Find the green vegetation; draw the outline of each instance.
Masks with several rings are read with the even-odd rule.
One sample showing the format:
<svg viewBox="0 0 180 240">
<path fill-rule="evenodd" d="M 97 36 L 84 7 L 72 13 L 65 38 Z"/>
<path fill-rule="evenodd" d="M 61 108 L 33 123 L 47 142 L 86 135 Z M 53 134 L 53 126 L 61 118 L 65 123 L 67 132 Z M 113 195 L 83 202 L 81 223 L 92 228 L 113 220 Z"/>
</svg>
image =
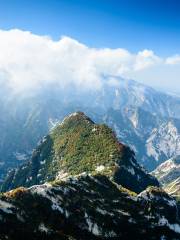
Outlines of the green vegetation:
<svg viewBox="0 0 180 240">
<path fill-rule="evenodd" d="M 52 168 L 61 168 L 65 171 L 73 175 L 79 174 L 83 172 L 91 172 L 95 170 L 98 165 L 104 165 L 108 167 L 112 167 L 114 162 L 118 160 L 122 153 L 121 151 L 122 147 L 117 141 L 113 132 L 105 125 L 97 125 L 93 123 L 83 115 L 73 116 L 66 120 L 65 123 L 57 127 L 50 136 L 52 139 L 54 144 L 53 145 L 54 155 L 56 160 L 53 165 L 49 170 L 52 171 Z"/>
</svg>

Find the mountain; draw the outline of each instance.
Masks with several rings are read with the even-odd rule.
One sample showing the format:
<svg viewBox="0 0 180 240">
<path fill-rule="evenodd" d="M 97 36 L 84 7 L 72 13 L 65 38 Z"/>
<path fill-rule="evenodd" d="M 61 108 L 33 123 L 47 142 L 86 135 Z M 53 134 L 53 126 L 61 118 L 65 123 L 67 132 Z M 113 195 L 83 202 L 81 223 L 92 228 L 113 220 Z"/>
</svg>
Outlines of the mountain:
<svg viewBox="0 0 180 240">
<path fill-rule="evenodd" d="M 158 165 L 157 169 L 152 172 L 153 175 L 158 178 L 158 179 L 166 191 L 170 194 L 174 196 L 180 197 L 180 156 L 176 156 L 176 157 L 170 159 L 166 161 L 159 166 Z"/>
<path fill-rule="evenodd" d="M 0 196 L 0 232 L 1 240 L 20 239 L 39 240 L 43 239 L 50 240 L 52 239 L 57 240 L 61 239 L 69 240 L 118 239 L 128 240 L 135 239 L 141 240 L 164 239 L 179 239 L 180 235 L 180 222 L 178 216 L 176 201 L 161 189 L 154 187 L 150 187 L 138 195 L 113 183 L 110 179 L 102 175 L 95 175 L 93 176 L 84 174 L 78 177 L 70 177 L 62 181 L 57 181 L 40 185 L 33 186 L 29 188 L 18 188 L 9 192 L 5 193 Z"/>
<path fill-rule="evenodd" d="M 72 112 L 83 111 L 97 123 L 105 123 L 115 131 L 119 140 L 125 144 L 129 145 L 135 152 L 139 163 L 150 171 L 154 170 L 157 166 L 166 160 L 176 155 L 180 154 L 180 98 L 156 91 L 151 88 L 134 81 L 110 76 L 104 76 L 104 84 L 100 90 L 92 90 L 78 89 L 73 86 L 63 89 L 57 86 L 48 86 L 33 92 L 27 92 L 18 94 L 14 93 L 9 89 L 1 89 L 0 100 L 0 130 L 1 134 L 0 143 L 0 180 L 2 181 L 9 170 L 21 164 L 29 159 L 33 150 L 42 137 L 48 133 L 58 122 L 62 121 L 64 117 Z"/>
<path fill-rule="evenodd" d="M 127 146 L 119 142 L 114 132 L 107 126 L 103 124 L 96 124 L 82 112 L 76 112 L 66 117 L 61 123 L 56 125 L 47 136 L 43 138 L 37 147 L 33 152 L 30 161 L 10 172 L 3 185 L 3 191 L 11 189 L 11 191 L 0 194 L 0 240 L 30 239 L 37 240 L 45 239 L 49 240 L 54 239 L 74 240 L 119 239 L 127 240 L 132 239 L 144 240 L 163 239 L 175 240 L 180 238 L 180 221 L 179 217 L 180 211 L 178 203 L 163 190 L 159 188 L 159 184 L 156 178 L 147 173 L 137 162 L 133 151 Z"/>
<path fill-rule="evenodd" d="M 48 181 L 52 181 L 73 175 L 78 175 L 83 173 L 88 174 L 95 174 L 100 173 L 107 176 L 118 184 L 133 191 L 138 193 L 150 186 L 159 186 L 158 181 L 144 170 L 137 162 L 133 151 L 128 147 L 118 141 L 114 132 L 110 128 L 103 124 L 96 124 L 82 112 L 75 112 L 67 117 L 50 132 L 50 134 L 43 138 L 40 144 L 33 152 L 31 160 L 18 168 L 10 172 L 2 186 L 2 191 L 6 191 L 21 186 L 29 187 L 30 186 L 44 183 Z"/>
</svg>

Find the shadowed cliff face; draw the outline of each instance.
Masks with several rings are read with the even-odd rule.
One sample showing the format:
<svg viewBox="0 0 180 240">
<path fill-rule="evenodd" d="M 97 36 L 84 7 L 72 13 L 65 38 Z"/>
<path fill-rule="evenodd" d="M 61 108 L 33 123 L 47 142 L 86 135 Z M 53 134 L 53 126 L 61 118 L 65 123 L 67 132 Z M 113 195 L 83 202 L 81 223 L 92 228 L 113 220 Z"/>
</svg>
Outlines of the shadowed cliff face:
<svg viewBox="0 0 180 240">
<path fill-rule="evenodd" d="M 73 175 L 78 175 L 84 173 L 93 175 L 99 173 L 108 177 L 120 185 L 138 193 L 145 189 L 148 186 L 159 186 L 158 181 L 150 175 L 139 165 L 135 159 L 134 153 L 126 146 L 118 141 L 113 131 L 105 125 L 96 124 L 82 112 L 77 112 L 68 116 L 45 137 L 44 137 L 39 145 L 33 153 L 30 161 L 19 168 L 10 172 L 2 187 L 3 191 L 9 190 L 16 187 L 23 186 L 30 186 L 66 177 Z"/>
</svg>

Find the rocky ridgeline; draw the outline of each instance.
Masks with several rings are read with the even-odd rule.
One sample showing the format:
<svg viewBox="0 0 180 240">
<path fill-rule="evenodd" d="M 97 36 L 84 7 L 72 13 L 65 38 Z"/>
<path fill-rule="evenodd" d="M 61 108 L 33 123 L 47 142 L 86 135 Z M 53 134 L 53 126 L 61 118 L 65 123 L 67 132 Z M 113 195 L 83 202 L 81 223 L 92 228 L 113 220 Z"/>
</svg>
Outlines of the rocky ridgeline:
<svg viewBox="0 0 180 240">
<path fill-rule="evenodd" d="M 3 194 L 0 198 L 0 229 L 1 239 L 31 239 L 35 240 L 42 239 L 75 239 L 79 240 L 90 239 L 121 239 L 125 240 L 136 239 L 140 240 L 147 239 L 179 239 L 180 233 L 180 228 L 177 209 L 176 202 L 161 189 L 154 187 L 149 188 L 138 195 L 115 184 L 106 177 L 101 175 L 91 176 L 87 176 L 72 177 L 62 181 L 58 181 L 42 185 L 38 185 L 27 188 L 19 188 Z"/>
</svg>

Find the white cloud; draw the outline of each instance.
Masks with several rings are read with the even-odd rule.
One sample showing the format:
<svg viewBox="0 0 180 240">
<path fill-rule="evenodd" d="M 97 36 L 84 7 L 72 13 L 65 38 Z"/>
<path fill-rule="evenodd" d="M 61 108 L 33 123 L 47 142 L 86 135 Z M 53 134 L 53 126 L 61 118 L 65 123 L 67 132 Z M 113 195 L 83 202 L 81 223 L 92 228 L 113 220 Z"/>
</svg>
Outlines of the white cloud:
<svg viewBox="0 0 180 240">
<path fill-rule="evenodd" d="M 119 48 L 117 49 L 108 49 L 110 48 L 101 49 L 91 48 L 75 40 L 68 37 L 63 37 L 57 41 L 52 40 L 50 37 L 44 36 L 39 36 L 26 31 L 22 31 L 17 29 L 6 31 L 0 29 L 0 77 L 1 81 L 5 79 L 7 80 L 11 87 L 17 90 L 31 89 L 46 85 L 48 83 L 58 84 L 61 88 L 69 85 L 83 89 L 100 89 L 106 76 L 109 76 L 113 79 L 109 79 L 109 84 L 117 84 L 116 80 L 111 77 L 122 76 L 136 78 L 142 74 L 144 77 L 144 83 L 146 83 L 146 71 L 155 67 L 164 66 L 168 64 L 174 64 L 178 62 L 180 58 L 179 55 L 165 59 L 158 56 L 152 51 L 146 49 L 137 53 L 132 53 L 127 50 Z M 158 81 L 162 81 L 163 77 L 162 78 Z"/>
<path fill-rule="evenodd" d="M 154 65 L 157 65 L 161 63 L 162 61 L 162 59 L 160 57 L 156 56 L 152 50 L 149 50 L 145 49 L 145 50 L 138 52 L 137 56 L 136 54 L 136 59 L 134 67 L 135 70 L 140 70 L 150 67 Z"/>
<path fill-rule="evenodd" d="M 168 57 L 166 60 L 166 64 L 172 65 L 176 65 L 179 64 L 180 66 L 180 55 L 173 55 L 175 56 Z"/>
</svg>

